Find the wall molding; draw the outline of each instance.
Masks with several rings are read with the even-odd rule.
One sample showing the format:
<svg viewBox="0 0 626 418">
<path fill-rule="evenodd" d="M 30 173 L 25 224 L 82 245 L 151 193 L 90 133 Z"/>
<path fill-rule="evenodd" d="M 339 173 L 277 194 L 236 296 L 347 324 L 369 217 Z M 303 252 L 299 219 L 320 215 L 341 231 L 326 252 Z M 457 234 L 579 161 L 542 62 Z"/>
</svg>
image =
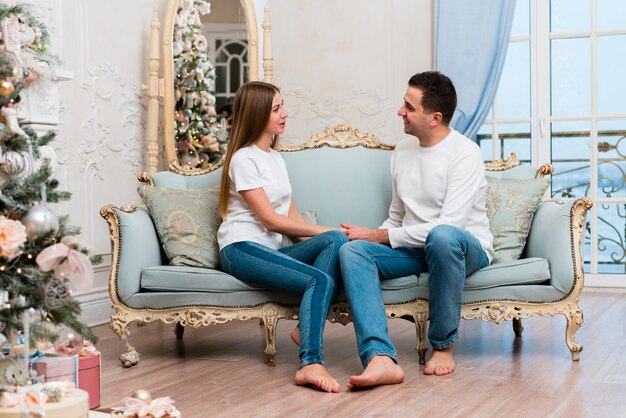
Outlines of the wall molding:
<svg viewBox="0 0 626 418">
<path fill-rule="evenodd" d="M 81 304 L 82 312 L 80 319 L 89 326 L 94 326 L 108 323 L 113 312 L 107 286 L 106 287 L 93 288 L 87 293 L 75 294 L 72 296 Z"/>
</svg>

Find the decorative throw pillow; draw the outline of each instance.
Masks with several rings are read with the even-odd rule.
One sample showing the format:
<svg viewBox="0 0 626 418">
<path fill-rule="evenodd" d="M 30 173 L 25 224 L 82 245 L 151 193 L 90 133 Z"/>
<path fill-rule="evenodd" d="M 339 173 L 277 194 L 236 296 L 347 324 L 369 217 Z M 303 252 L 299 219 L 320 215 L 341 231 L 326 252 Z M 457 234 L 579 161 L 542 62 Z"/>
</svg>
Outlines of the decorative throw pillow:
<svg viewBox="0 0 626 418">
<path fill-rule="evenodd" d="M 487 177 L 488 185 L 486 197 L 486 203 L 491 232 L 494 238 L 495 259 L 493 263 L 518 260 L 524 248 L 534 214 L 549 184 L 548 179 L 523 179 Z"/>
<path fill-rule="evenodd" d="M 219 248 L 217 242 L 217 231 L 221 223 L 218 207 L 219 203 L 219 186 L 207 189 L 170 189 L 151 186 L 139 186 L 138 191 L 147 207 L 155 225 L 166 255 L 171 265 L 181 265 L 199 267 L 216 268 L 219 264 Z"/>
<path fill-rule="evenodd" d="M 301 213 L 301 215 L 307 224 L 317 224 L 318 220 L 318 214 L 317 210 L 306 211 Z M 282 243 L 281 244 L 281 248 L 287 247 L 296 244 L 288 235 L 283 235 Z"/>
</svg>

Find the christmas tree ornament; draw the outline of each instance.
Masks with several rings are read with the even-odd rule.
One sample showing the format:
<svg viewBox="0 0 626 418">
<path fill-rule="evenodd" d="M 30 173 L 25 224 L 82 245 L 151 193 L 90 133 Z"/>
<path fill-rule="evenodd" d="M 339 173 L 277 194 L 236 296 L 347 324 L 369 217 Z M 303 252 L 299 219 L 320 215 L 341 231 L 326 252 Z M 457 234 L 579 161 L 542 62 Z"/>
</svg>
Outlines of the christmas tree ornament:
<svg viewBox="0 0 626 418">
<path fill-rule="evenodd" d="M 2 52 L 2 56 L 7 66 L 11 69 L 11 75 L 6 79 L 13 84 L 19 82 L 23 75 L 21 70 L 22 66 L 21 62 L 17 54 L 11 50 L 8 44 L 6 49 Z"/>
<path fill-rule="evenodd" d="M 142 389 L 140 389 L 135 391 L 131 394 L 131 398 L 139 399 L 143 401 L 147 404 L 148 404 L 152 401 L 152 397 L 149 391 Z"/>
<path fill-rule="evenodd" d="M 175 41 L 172 43 L 173 55 L 175 57 L 179 55 L 183 52 L 183 44 L 179 41 Z"/>
<path fill-rule="evenodd" d="M 61 308 L 67 304 L 71 297 L 71 295 L 69 287 L 65 280 L 57 277 L 53 277 L 43 286 L 44 296 L 44 306 L 49 309 L 52 310 Z"/>
<path fill-rule="evenodd" d="M 19 125 L 17 117 L 17 111 L 12 104 L 2 107 L 0 113 L 5 124 L 9 129 L 12 133 L 18 134 L 22 136 L 27 137 L 26 133 L 23 131 Z"/>
<path fill-rule="evenodd" d="M 0 216 L 0 257 L 4 257 L 7 261 L 11 261 L 19 255 L 23 246 L 27 240 L 27 235 L 25 226 L 21 222 L 10 219 L 4 216 Z M 8 294 L 6 296 L 8 299 Z"/>
<path fill-rule="evenodd" d="M 15 180 L 24 178 L 31 174 L 32 174 L 34 166 L 32 155 L 27 152 L 13 151 L 7 151 L 2 154 L 0 150 L 0 176 L 6 179 Z"/>
<path fill-rule="evenodd" d="M 211 6 L 210 2 L 206 1 L 200 1 L 197 7 L 199 12 L 204 15 L 209 14 L 211 11 Z"/>
<path fill-rule="evenodd" d="M 22 218 L 22 222 L 25 226 L 29 239 L 35 239 L 45 233 L 50 232 L 57 233 L 59 229 L 59 222 L 57 216 L 47 208 L 45 204 L 39 204 L 31 207 L 28 211 L 26 215 Z"/>
<path fill-rule="evenodd" d="M 93 284 L 93 267 L 88 256 L 77 250 L 78 246 L 78 241 L 69 237 L 64 237 L 61 241 L 54 244 L 48 247 L 39 253 L 36 258 L 36 262 L 40 269 L 45 272 L 53 270 L 57 278 L 69 280 L 73 288 L 80 290 L 88 290 Z"/>
<path fill-rule="evenodd" d="M 64 326 L 60 326 L 57 332 L 57 338 L 54 344 L 55 350 L 60 354 L 68 356 L 72 356 L 78 353 L 82 348 L 84 340 L 82 336 L 70 327 Z"/>
<path fill-rule="evenodd" d="M 13 93 L 14 89 L 14 83 L 7 79 L 4 79 L 0 81 L 0 95 L 4 97 L 8 97 L 9 96 Z"/>
<path fill-rule="evenodd" d="M 208 44 L 207 40 L 205 36 L 201 34 L 199 34 L 194 37 L 193 44 L 196 50 L 199 51 L 204 51 L 208 48 Z"/>
</svg>

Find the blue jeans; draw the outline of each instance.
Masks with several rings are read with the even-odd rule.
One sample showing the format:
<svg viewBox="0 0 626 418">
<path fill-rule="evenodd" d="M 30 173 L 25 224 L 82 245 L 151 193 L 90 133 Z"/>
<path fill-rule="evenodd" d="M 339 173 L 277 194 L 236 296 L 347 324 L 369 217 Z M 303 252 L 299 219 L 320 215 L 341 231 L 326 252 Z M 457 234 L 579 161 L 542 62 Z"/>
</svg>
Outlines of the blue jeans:
<svg viewBox="0 0 626 418">
<path fill-rule="evenodd" d="M 322 343 L 322 336 L 330 305 L 341 278 L 338 255 L 340 247 L 348 241 L 347 236 L 339 231 L 327 231 L 297 244 L 276 250 L 254 242 L 246 241 L 230 244 L 220 251 L 221 263 L 224 271 L 247 283 L 278 291 L 282 291 L 302 295 L 299 311 L 299 324 L 301 341 L 299 354 L 301 367 L 311 364 L 323 364 Z"/>
<path fill-rule="evenodd" d="M 352 241 L 340 248 L 340 261 L 344 285 L 356 333 L 360 359 L 365 368 L 375 355 L 385 355 L 397 362 L 397 354 L 387 330 L 387 320 L 381 290 L 381 280 L 395 278 L 429 272 L 429 314 L 430 324 L 427 336 L 432 346 L 438 350 L 451 346 L 458 338 L 458 328 L 460 320 L 461 298 L 465 277 L 489 264 L 489 260 L 479 241 L 465 230 L 450 225 L 439 225 L 431 229 L 424 248 L 398 248 L 394 249 L 389 246 L 365 241 Z"/>
</svg>

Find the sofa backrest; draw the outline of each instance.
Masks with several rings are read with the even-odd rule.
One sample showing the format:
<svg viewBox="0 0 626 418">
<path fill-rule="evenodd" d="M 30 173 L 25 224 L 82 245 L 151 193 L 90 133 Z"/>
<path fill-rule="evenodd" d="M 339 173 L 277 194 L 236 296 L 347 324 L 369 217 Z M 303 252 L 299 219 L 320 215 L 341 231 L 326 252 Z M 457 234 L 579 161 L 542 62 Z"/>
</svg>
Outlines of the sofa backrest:
<svg viewBox="0 0 626 418">
<path fill-rule="evenodd" d="M 387 218 L 391 195 L 390 159 L 391 151 L 379 149 L 369 149 L 358 146 L 350 148 L 336 148 L 326 147 L 283 153 L 291 181 L 294 199 L 299 211 L 317 210 L 319 215 L 318 224 L 337 227 L 340 223 L 347 223 L 374 228 L 379 226 Z"/>
<path fill-rule="evenodd" d="M 316 210 L 319 216 L 318 221 L 321 225 L 337 226 L 341 223 L 349 223 L 370 227 L 377 227 L 386 219 L 391 198 L 390 160 L 391 150 L 369 149 L 359 146 L 348 148 L 325 147 L 311 148 L 296 151 L 282 152 L 291 181 L 294 199 L 299 211 Z M 170 172 L 159 172 L 153 176 L 155 186 L 167 188 L 207 188 L 219 185 L 222 169 L 196 176 L 187 176 Z"/>
<path fill-rule="evenodd" d="M 393 147 L 379 142 L 376 138 L 368 134 L 361 135 L 358 131 L 344 125 L 327 129 L 323 135 L 312 137 L 307 143 L 293 147 L 281 147 L 282 155 L 286 163 L 296 204 L 299 211 L 317 210 L 319 224 L 330 226 L 337 226 L 341 223 L 349 223 L 374 228 L 379 226 L 387 218 L 391 195 L 390 159 Z M 170 172 L 159 172 L 153 176 L 154 184 L 159 187 L 172 188 L 207 188 L 219 185 L 222 168 L 200 175 L 183 175 Z M 508 161 L 495 161 L 486 165 L 487 175 L 497 178 L 535 178 L 537 169 L 527 165 L 520 165 L 516 155 L 512 154 Z"/>
</svg>

